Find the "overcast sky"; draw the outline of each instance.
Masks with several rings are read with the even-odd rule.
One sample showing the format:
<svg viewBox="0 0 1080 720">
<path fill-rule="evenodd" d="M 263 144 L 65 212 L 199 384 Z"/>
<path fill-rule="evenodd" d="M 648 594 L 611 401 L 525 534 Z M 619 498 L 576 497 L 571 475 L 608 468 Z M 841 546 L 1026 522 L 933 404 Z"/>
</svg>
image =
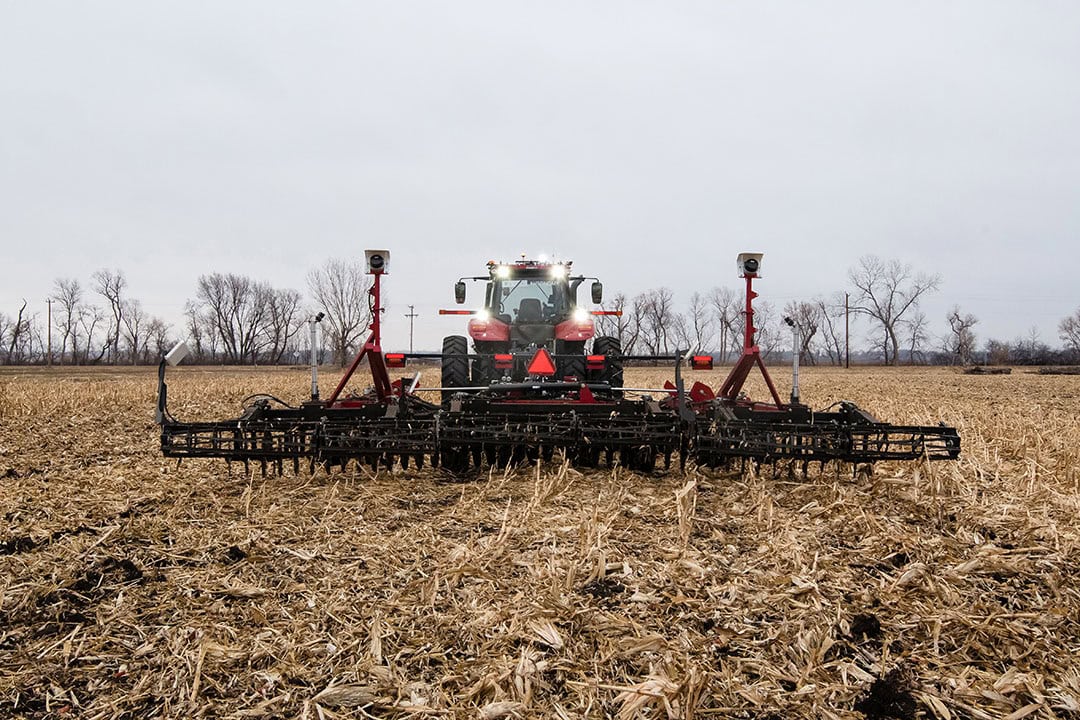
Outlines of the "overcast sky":
<svg viewBox="0 0 1080 720">
<path fill-rule="evenodd" d="M 407 304 L 417 306 L 417 348 L 437 347 L 443 334 L 463 332 L 461 319 L 435 317 L 438 307 L 452 307 L 452 281 L 481 271 L 486 260 L 544 253 L 574 260 L 576 270 L 603 278 L 608 296 L 667 285 L 683 305 L 692 291 L 736 282 L 733 257 L 746 249 L 766 252 L 761 295 L 777 304 L 846 289 L 846 271 L 864 253 L 899 259 L 945 278 L 940 291 L 923 305 L 936 333 L 945 332 L 945 312 L 955 303 L 979 317 L 978 337 L 1016 338 L 1035 324 L 1046 342 L 1058 346 L 1057 323 L 1080 303 L 1080 2 L 865 2 L 276 2 L 67 2 L 0 0 L 0 312 L 15 313 L 22 297 L 43 314 L 54 279 L 120 267 L 148 311 L 176 321 L 202 272 L 236 272 L 304 291 L 306 270 L 329 257 L 361 256 L 366 247 L 392 250 L 386 347 L 408 346 Z"/>
</svg>

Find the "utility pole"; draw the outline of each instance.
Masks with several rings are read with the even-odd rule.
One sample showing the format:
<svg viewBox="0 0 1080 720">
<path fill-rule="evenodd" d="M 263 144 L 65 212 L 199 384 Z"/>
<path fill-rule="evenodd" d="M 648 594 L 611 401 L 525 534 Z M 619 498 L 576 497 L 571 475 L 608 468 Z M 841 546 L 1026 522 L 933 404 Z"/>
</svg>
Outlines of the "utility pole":
<svg viewBox="0 0 1080 720">
<path fill-rule="evenodd" d="M 409 305 L 410 313 L 404 315 L 409 318 L 410 322 L 409 345 L 409 349 L 410 353 L 413 352 L 413 336 L 414 318 L 418 316 L 414 311 L 414 305 Z"/>
<path fill-rule="evenodd" d="M 845 291 L 845 367 L 846 369 L 850 368 L 850 345 L 849 341 L 850 323 L 849 293 Z"/>
<path fill-rule="evenodd" d="M 52 298 L 47 298 L 48 313 L 47 314 L 48 319 L 47 324 L 48 329 L 47 334 L 47 366 L 52 366 L 52 344 L 51 346 L 52 339 Z"/>
</svg>

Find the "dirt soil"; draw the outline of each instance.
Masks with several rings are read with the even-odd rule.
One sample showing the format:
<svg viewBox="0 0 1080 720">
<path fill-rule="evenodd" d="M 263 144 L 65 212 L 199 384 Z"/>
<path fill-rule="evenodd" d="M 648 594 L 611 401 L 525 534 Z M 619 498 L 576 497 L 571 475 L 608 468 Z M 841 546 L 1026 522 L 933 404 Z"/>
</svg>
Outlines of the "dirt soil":
<svg viewBox="0 0 1080 720">
<path fill-rule="evenodd" d="M 488 472 L 462 483 L 430 469 L 264 477 L 217 461 L 174 463 L 161 457 L 153 418 L 156 378 L 154 370 L 0 369 L 0 709 L 0 717 L 149 718 L 153 717 L 742 718 L 1080 718 L 1080 376 L 977 375 L 945 370 L 802 368 L 802 398 L 818 408 L 849 398 L 889 422 L 956 425 L 964 451 L 957 463 L 879 464 L 869 476 L 834 466 L 804 477 L 787 468 L 724 472 L 690 469 L 643 476 L 616 467 L 584 472 L 558 462 Z M 180 419 L 235 417 L 246 394 L 263 391 L 298 402 L 309 385 L 305 370 L 180 369 L 170 373 L 170 407 Z M 670 373 L 654 368 L 627 370 L 627 385 L 657 387 Z M 724 377 L 719 369 L 701 379 L 716 387 Z"/>
</svg>

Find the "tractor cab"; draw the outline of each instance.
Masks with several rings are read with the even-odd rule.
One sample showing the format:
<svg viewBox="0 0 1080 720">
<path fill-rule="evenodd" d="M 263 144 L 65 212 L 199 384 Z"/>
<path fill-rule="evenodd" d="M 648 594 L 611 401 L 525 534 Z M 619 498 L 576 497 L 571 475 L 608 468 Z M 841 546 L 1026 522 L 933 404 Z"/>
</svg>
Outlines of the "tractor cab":
<svg viewBox="0 0 1080 720">
<path fill-rule="evenodd" d="M 533 345 L 550 347 L 557 337 L 556 327 L 572 318 L 577 307 L 576 290 L 584 278 L 569 278 L 570 263 L 550 263 L 523 260 L 512 264 L 488 263 L 490 278 L 486 285 L 484 309 L 469 323 L 469 333 L 474 341 L 486 342 L 495 339 L 490 335 L 496 326 L 500 341 L 509 342 L 508 351 Z M 587 325 L 591 337 L 592 319 L 585 311 L 581 310 L 578 314 L 578 332 L 584 332 Z"/>
</svg>

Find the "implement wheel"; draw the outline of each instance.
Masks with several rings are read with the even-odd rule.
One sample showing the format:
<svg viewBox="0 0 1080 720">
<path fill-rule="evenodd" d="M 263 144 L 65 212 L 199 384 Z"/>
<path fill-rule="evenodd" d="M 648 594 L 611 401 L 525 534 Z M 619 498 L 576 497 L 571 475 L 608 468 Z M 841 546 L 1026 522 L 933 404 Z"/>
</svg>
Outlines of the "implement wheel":
<svg viewBox="0 0 1080 720">
<path fill-rule="evenodd" d="M 442 356 L 442 366 L 441 383 L 443 388 L 442 397 L 443 404 L 448 404 L 455 391 L 453 388 L 468 387 L 470 378 L 467 339 L 462 336 L 448 336 L 443 339 Z"/>
</svg>

